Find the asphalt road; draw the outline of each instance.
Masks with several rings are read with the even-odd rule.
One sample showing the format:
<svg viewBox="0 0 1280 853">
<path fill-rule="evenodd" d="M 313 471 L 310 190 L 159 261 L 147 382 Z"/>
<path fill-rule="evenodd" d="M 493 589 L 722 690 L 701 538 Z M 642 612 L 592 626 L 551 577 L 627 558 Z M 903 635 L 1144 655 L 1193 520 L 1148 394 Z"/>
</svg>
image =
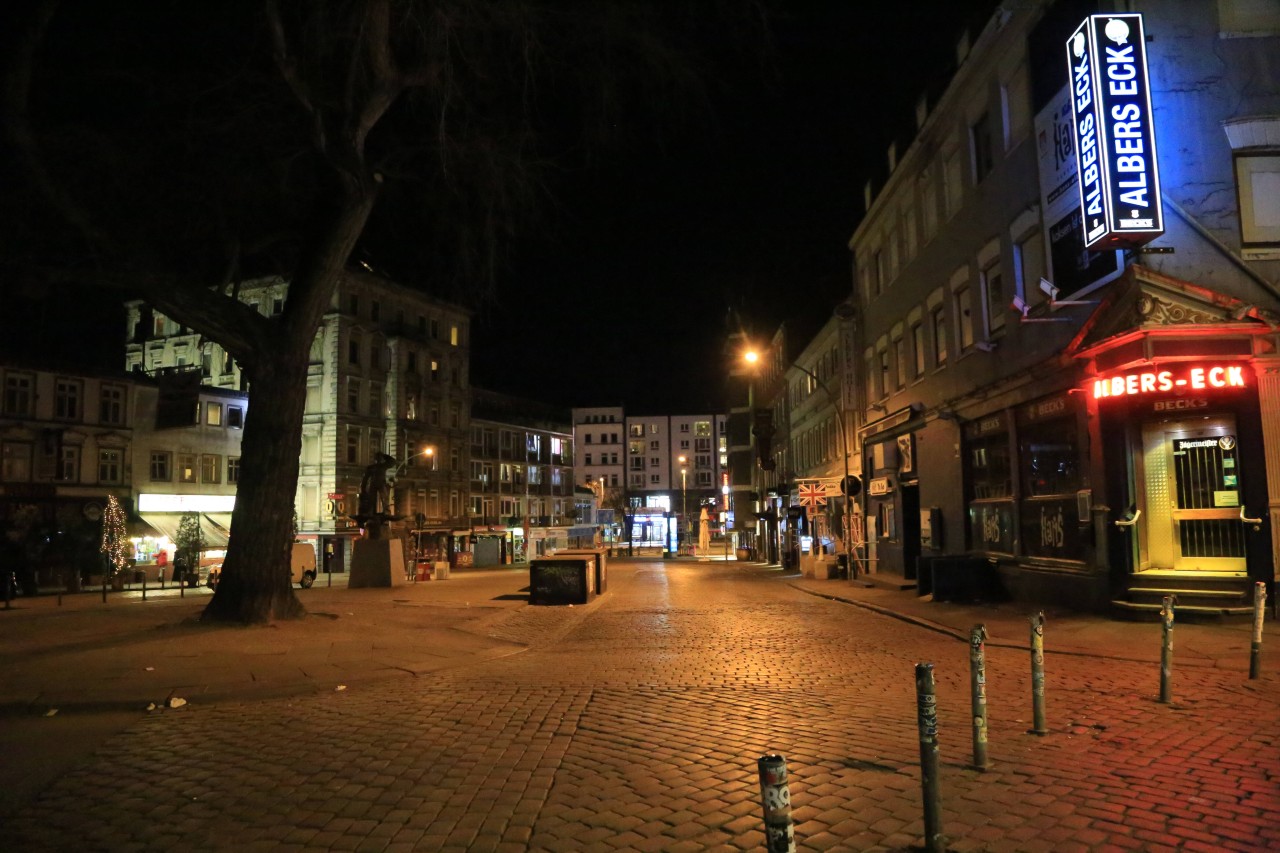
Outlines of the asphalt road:
<svg viewBox="0 0 1280 853">
<path fill-rule="evenodd" d="M 674 851 L 762 849 L 757 756 L 781 752 L 789 763 L 797 845 L 812 850 L 905 850 L 920 845 L 923 835 L 913 665 L 934 662 L 938 685 L 943 830 L 952 850 L 1256 850 L 1280 847 L 1280 691 L 1274 678 L 1250 682 L 1235 672 L 1205 666 L 1179 681 L 1175 704 L 1155 702 L 1146 662 L 1078 655 L 1050 657 L 1047 700 L 1050 735 L 1030 736 L 1030 679 L 1024 650 L 988 648 L 991 770 L 971 770 L 967 644 L 920 626 L 808 593 L 775 571 L 738 563 L 620 562 L 612 566 L 609 592 L 585 607 L 531 607 L 519 601 L 519 575 L 485 587 L 501 604 L 451 628 L 476 638 L 457 645 L 458 661 L 272 697 L 224 692 L 173 710 L 135 716 L 4 822 L 3 845 L 12 850 L 445 850 Z M 402 636 L 396 655 L 415 645 L 414 625 L 406 621 L 387 634 Z M 369 646 L 367 667 L 386 668 L 376 646 Z M 280 626 L 279 642 L 291 641 L 291 628 Z"/>
</svg>

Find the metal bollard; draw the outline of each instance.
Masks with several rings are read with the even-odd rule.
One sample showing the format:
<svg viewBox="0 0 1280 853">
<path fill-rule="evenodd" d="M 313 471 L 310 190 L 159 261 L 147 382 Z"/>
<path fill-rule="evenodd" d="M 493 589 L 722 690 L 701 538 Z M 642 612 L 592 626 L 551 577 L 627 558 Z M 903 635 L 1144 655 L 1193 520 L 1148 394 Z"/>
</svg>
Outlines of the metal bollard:
<svg viewBox="0 0 1280 853">
<path fill-rule="evenodd" d="M 5 610 L 11 610 L 11 599 L 13 591 L 14 576 L 13 573 L 7 571 L 0 575 L 0 580 L 4 585 L 4 594 Z"/>
<path fill-rule="evenodd" d="M 1048 734 L 1045 709 L 1044 639 L 1045 616 L 1042 611 L 1030 617 L 1031 664 L 1033 703 L 1033 726 L 1029 733 L 1040 735 Z"/>
<path fill-rule="evenodd" d="M 939 748 L 937 736 L 937 714 L 933 664 L 918 663 L 915 668 L 915 678 L 917 695 L 923 805 L 924 809 L 924 850 L 928 853 L 945 853 L 945 841 L 942 835 L 939 787 Z"/>
<path fill-rule="evenodd" d="M 1174 612 L 1176 598 L 1172 596 L 1164 596 L 1160 613 L 1162 628 L 1162 639 L 1160 673 L 1159 702 L 1164 703 L 1171 703 L 1171 680 L 1173 645 Z"/>
<path fill-rule="evenodd" d="M 985 659 L 985 640 L 988 635 L 984 624 L 980 624 L 972 627 L 970 635 L 971 691 L 971 706 L 973 722 L 973 765 L 976 769 L 985 770 L 991 766 L 987 756 L 988 734 Z"/>
<path fill-rule="evenodd" d="M 1249 679 L 1253 680 L 1260 677 L 1261 661 L 1261 649 L 1266 599 L 1266 590 L 1264 582 L 1256 582 L 1254 590 L 1254 615 L 1253 636 L 1251 644 Z"/>
<path fill-rule="evenodd" d="M 795 853 L 796 849 L 792 820 L 787 766 L 784 756 L 777 754 L 766 754 L 757 760 L 764 819 L 767 853 Z"/>
<path fill-rule="evenodd" d="M 107 602 L 107 578 L 104 572 L 103 578 L 102 589 L 102 602 L 105 603 Z"/>
<path fill-rule="evenodd" d="M 147 581 L 145 569 L 142 576 L 142 600 L 145 601 L 147 600 Z"/>
</svg>

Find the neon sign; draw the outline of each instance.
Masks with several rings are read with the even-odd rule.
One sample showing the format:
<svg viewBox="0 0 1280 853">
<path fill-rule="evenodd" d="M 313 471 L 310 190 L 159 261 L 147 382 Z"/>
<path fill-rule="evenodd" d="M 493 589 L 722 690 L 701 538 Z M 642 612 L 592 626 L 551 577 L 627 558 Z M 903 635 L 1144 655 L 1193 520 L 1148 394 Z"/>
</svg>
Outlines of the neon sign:
<svg viewBox="0 0 1280 853">
<path fill-rule="evenodd" d="M 1137 14 L 1109 14 L 1086 17 L 1067 42 L 1070 88 L 1085 246 L 1097 250 L 1142 246 L 1164 232 L 1160 186 L 1149 87 L 1142 16 Z"/>
<path fill-rule="evenodd" d="M 1150 370 L 1123 374 L 1094 380 L 1092 390 L 1094 399 L 1131 396 L 1187 390 L 1209 390 L 1247 387 L 1243 364 L 1224 364 L 1220 365 L 1183 367 L 1179 369 Z"/>
</svg>

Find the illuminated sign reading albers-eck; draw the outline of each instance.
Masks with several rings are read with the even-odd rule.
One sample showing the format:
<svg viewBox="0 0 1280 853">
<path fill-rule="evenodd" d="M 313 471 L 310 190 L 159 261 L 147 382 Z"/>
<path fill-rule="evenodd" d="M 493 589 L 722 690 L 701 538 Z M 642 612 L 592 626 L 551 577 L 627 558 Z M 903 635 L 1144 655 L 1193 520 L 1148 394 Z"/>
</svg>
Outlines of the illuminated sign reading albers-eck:
<svg viewBox="0 0 1280 853">
<path fill-rule="evenodd" d="M 1244 366 L 1239 364 L 1217 364 L 1213 365 L 1183 365 L 1126 373 L 1094 380 L 1092 386 L 1092 394 L 1095 399 L 1184 391 L 1198 391 L 1247 387 Z"/>
<path fill-rule="evenodd" d="M 1163 233 L 1164 229 L 1142 18 L 1139 14 L 1111 14 L 1086 17 L 1067 42 L 1068 65 L 1085 246 L 1095 250 L 1141 246 Z"/>
</svg>

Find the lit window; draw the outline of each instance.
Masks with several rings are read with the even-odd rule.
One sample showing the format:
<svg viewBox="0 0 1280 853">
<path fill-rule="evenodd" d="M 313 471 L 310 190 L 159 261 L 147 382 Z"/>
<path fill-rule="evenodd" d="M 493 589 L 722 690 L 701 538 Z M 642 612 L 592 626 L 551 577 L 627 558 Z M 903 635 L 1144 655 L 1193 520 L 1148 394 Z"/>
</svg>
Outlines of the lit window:
<svg viewBox="0 0 1280 853">
<path fill-rule="evenodd" d="M 210 402 L 205 406 L 206 420 L 207 424 L 213 426 L 220 426 L 222 423 L 222 415 L 223 409 L 222 404 Z"/>
<path fill-rule="evenodd" d="M 959 346 L 962 353 L 973 346 L 975 339 L 974 326 L 972 310 L 972 293 L 967 283 L 960 286 L 953 291 L 953 297 L 959 332 Z"/>
<path fill-rule="evenodd" d="M 80 465 L 81 451 L 80 447 L 64 445 L 61 449 L 59 460 L 58 479 L 69 483 L 80 482 Z"/>
<path fill-rule="evenodd" d="M 194 454 L 179 454 L 178 459 L 178 476 L 179 482 L 186 483 L 194 483 L 197 481 L 196 458 Z"/>
</svg>

